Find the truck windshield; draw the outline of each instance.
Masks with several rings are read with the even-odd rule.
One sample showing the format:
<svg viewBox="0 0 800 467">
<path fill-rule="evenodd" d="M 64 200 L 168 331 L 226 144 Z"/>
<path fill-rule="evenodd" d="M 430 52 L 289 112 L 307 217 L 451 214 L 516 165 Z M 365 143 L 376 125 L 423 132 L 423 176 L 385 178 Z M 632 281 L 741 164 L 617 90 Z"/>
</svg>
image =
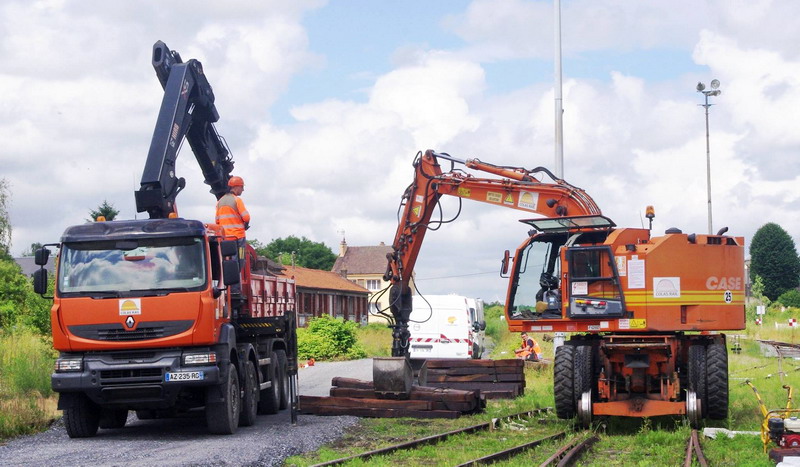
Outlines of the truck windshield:
<svg viewBox="0 0 800 467">
<path fill-rule="evenodd" d="M 145 239 L 71 243 L 63 245 L 59 261 L 58 291 L 63 294 L 75 293 L 92 295 L 101 292 L 118 296 L 153 293 L 157 294 L 178 291 L 202 290 L 206 283 L 206 271 L 204 242 L 199 238 L 177 238 Z"/>
</svg>

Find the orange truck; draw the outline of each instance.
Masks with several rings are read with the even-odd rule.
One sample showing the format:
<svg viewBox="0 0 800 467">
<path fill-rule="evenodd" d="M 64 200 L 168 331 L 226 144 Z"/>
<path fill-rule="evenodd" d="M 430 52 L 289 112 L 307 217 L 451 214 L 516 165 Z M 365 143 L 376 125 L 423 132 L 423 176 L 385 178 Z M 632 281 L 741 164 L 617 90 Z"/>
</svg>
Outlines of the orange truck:
<svg viewBox="0 0 800 467">
<path fill-rule="evenodd" d="M 204 408 L 208 429 L 213 433 L 232 434 L 240 427 L 254 424 L 258 413 L 271 414 L 287 408 L 296 409 L 295 284 L 292 280 L 256 273 L 256 252 L 248 246 L 241 266 L 236 240 L 226 236 L 221 226 L 177 217 L 174 200 L 186 182 L 174 176 L 178 148 L 184 136 L 189 142 L 217 199 L 225 193 L 233 162 L 213 125 L 218 119 L 213 94 L 199 62 L 193 59 L 185 63 L 160 40 L 154 46 L 153 63 L 165 93 L 136 202 L 139 212 L 148 211 L 150 219 L 93 222 L 67 228 L 60 241 L 36 251 L 35 261 L 42 266 L 34 275 L 35 291 L 44 294 L 48 284 L 46 268 L 51 246 L 58 250 L 55 285 L 51 315 L 53 346 L 59 351 L 51 386 L 59 395 L 58 408 L 63 410 L 65 427 L 70 438 L 94 437 L 99 428 L 123 428 L 132 409 L 140 419 L 167 417 L 195 408 Z"/>
<path fill-rule="evenodd" d="M 688 234 L 673 228 L 656 237 L 650 228 L 619 228 L 601 212 L 587 192 L 555 177 L 549 170 L 498 166 L 473 159 L 465 161 L 430 150 L 414 159 L 415 178 L 402 197 L 402 212 L 384 278 L 391 283 L 391 310 L 393 318 L 393 357 L 405 357 L 411 301 L 410 278 L 426 232 L 441 220 L 431 220 L 442 194 L 528 212 L 540 217 L 521 220 L 531 228 L 512 258 L 506 250 L 500 274 L 510 277 L 504 311 L 510 332 L 567 332 L 572 336 L 555 350 L 554 381 L 556 411 L 560 418 L 577 418 L 586 425 L 598 415 L 641 417 L 664 415 L 684 415 L 695 425 L 703 418 L 726 419 L 728 408 L 728 371 L 725 335 L 718 331 L 745 329 L 744 239 L 726 235 L 727 228 L 714 235 Z M 482 179 L 460 170 L 442 171 L 440 160 L 498 176 Z M 652 225 L 653 212 L 649 207 L 647 215 Z"/>
</svg>

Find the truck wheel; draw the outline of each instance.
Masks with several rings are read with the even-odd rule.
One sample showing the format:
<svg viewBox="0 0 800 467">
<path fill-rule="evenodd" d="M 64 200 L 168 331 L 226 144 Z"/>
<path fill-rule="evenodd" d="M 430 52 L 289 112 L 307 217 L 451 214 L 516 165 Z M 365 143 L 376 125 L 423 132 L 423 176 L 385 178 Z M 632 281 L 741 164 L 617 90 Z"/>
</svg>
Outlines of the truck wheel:
<svg viewBox="0 0 800 467">
<path fill-rule="evenodd" d="M 575 413 L 574 381 L 573 363 L 574 365 L 574 347 L 566 344 L 556 348 L 554 362 L 554 393 L 557 418 L 566 419 L 570 419 L 574 417 Z"/>
<path fill-rule="evenodd" d="M 278 376 L 280 392 L 279 403 L 279 409 L 283 410 L 289 407 L 290 391 L 290 382 L 288 372 L 288 362 L 285 350 L 276 350 L 279 364 L 278 367 Z"/>
<path fill-rule="evenodd" d="M 99 421 L 99 428 L 108 429 L 116 429 L 123 428 L 127 422 L 128 414 L 128 409 L 102 409 Z"/>
<path fill-rule="evenodd" d="M 575 401 L 575 408 L 579 405 L 584 392 L 588 391 L 592 391 L 593 385 L 593 370 L 592 345 L 581 345 L 575 347 L 573 367 L 574 373 L 574 392 L 573 396 Z"/>
<path fill-rule="evenodd" d="M 258 414 L 274 414 L 278 412 L 280 403 L 280 392 L 278 374 L 278 358 L 276 352 L 270 353 L 270 363 L 267 367 L 266 374 L 266 379 L 272 383 L 270 388 L 261 390 L 258 408 Z"/>
<path fill-rule="evenodd" d="M 708 346 L 706 351 L 707 387 L 707 406 L 708 418 L 716 420 L 722 420 L 727 418 L 728 414 L 729 393 L 728 389 L 728 361 L 726 348 L 724 344 L 713 344 Z"/>
<path fill-rule="evenodd" d="M 223 386 L 223 400 L 220 402 L 207 403 L 205 409 L 207 425 L 210 432 L 216 434 L 233 434 L 238 427 L 240 407 L 240 394 L 238 376 L 235 366 L 232 363 L 228 365 L 227 378 Z"/>
<path fill-rule="evenodd" d="M 700 403 L 701 417 L 705 417 L 708 411 L 707 388 L 706 348 L 701 345 L 690 345 L 688 355 L 688 369 L 689 389 L 694 391 L 697 399 Z"/>
<path fill-rule="evenodd" d="M 67 433 L 70 438 L 83 438 L 92 437 L 96 435 L 99 425 L 101 409 L 83 394 L 74 394 L 72 404 L 64 410 L 63 418 Z"/>
<path fill-rule="evenodd" d="M 242 400 L 242 406 L 239 421 L 239 426 L 251 426 L 256 422 L 258 399 L 258 386 L 255 368 L 253 362 L 248 360 L 245 365 L 244 386 L 244 396 Z"/>
</svg>

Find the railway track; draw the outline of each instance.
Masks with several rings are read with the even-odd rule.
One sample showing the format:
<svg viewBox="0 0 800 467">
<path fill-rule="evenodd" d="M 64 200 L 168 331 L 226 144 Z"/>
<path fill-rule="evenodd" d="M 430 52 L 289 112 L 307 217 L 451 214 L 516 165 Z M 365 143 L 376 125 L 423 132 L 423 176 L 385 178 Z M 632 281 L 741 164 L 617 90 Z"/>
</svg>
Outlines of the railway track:
<svg viewBox="0 0 800 467">
<path fill-rule="evenodd" d="M 570 466 L 575 464 L 586 451 L 595 443 L 599 441 L 599 437 L 593 434 L 586 436 L 586 431 L 569 434 L 565 431 L 560 431 L 512 447 L 456 464 L 459 467 L 485 465 L 500 461 L 511 459 L 541 445 L 557 441 L 561 439 L 571 437 L 567 443 L 561 446 L 539 466 Z M 353 461 L 366 461 L 374 457 L 388 455 L 399 451 L 420 449 L 421 447 L 442 442 L 454 436 L 463 434 L 470 435 L 477 435 L 483 432 L 501 429 L 502 424 L 514 425 L 516 420 L 532 418 L 552 410 L 548 408 L 518 413 L 495 419 L 489 422 L 422 438 L 314 465 L 313 467 L 323 467 L 340 465 Z"/>
</svg>

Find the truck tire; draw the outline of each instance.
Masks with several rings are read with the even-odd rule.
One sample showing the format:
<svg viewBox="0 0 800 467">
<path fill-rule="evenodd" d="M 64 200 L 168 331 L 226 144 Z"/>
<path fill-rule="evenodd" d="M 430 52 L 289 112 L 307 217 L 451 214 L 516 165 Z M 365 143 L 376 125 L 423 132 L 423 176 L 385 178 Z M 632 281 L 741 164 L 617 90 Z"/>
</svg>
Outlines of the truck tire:
<svg viewBox="0 0 800 467">
<path fill-rule="evenodd" d="M 279 362 L 278 369 L 278 374 L 280 394 L 279 399 L 279 410 L 283 410 L 289 407 L 290 391 L 290 381 L 288 373 L 288 361 L 285 350 L 276 350 L 277 357 Z"/>
<path fill-rule="evenodd" d="M 207 403 L 205 409 L 207 425 L 210 432 L 216 434 L 234 434 L 238 426 L 240 411 L 240 393 L 238 375 L 235 365 L 230 363 L 227 370 L 227 378 L 223 386 L 223 398 L 222 402 Z"/>
<path fill-rule="evenodd" d="M 554 393 L 557 418 L 566 419 L 572 419 L 575 415 L 574 378 L 573 363 L 574 365 L 574 347 L 569 345 L 561 345 L 556 348 L 554 362 Z"/>
<path fill-rule="evenodd" d="M 116 429 L 123 428 L 127 422 L 128 414 L 128 409 L 102 409 L 99 421 L 99 428 L 108 429 Z"/>
<path fill-rule="evenodd" d="M 592 345 L 580 345 L 575 347 L 574 354 L 573 368 L 574 372 L 574 393 L 575 407 L 577 407 L 584 392 L 588 391 L 592 391 L 593 385 L 593 366 Z"/>
<path fill-rule="evenodd" d="M 265 379 L 271 382 L 271 387 L 260 391 L 260 399 L 258 405 L 258 414 L 275 414 L 279 411 L 280 401 L 280 391 L 278 375 L 278 358 L 276 352 L 270 353 L 270 363 L 267 367 Z"/>
<path fill-rule="evenodd" d="M 727 418 L 728 414 L 729 391 L 727 350 L 724 344 L 712 344 L 707 347 L 706 352 L 707 385 L 706 390 L 708 403 L 707 406 L 708 418 L 715 420 L 722 420 Z"/>
<path fill-rule="evenodd" d="M 73 394 L 74 398 L 71 405 L 63 411 L 63 417 L 64 423 L 67 433 L 70 438 L 86 438 L 95 436 L 98 430 L 101 412 L 100 408 L 83 394 Z"/>
<path fill-rule="evenodd" d="M 253 362 L 248 360 L 245 364 L 245 371 L 242 403 L 239 421 L 239 426 L 251 426 L 256 422 L 258 399 L 258 391 L 259 391 L 255 368 Z"/>
<path fill-rule="evenodd" d="M 707 387 L 706 349 L 703 345 L 696 344 L 690 345 L 688 355 L 688 375 L 689 389 L 695 392 L 697 400 L 700 401 L 701 411 L 701 416 L 705 417 L 708 412 Z"/>
</svg>

